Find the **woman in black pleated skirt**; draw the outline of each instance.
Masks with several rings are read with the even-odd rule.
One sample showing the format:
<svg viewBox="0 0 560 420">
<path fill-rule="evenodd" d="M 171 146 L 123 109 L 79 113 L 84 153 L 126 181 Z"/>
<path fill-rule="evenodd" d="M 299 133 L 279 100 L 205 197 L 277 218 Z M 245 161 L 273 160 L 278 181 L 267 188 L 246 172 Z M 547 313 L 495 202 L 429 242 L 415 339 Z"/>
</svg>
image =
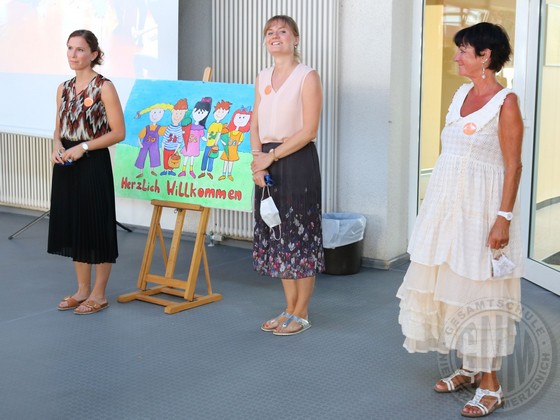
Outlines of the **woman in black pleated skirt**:
<svg viewBox="0 0 560 420">
<path fill-rule="evenodd" d="M 93 314 L 108 307 L 106 288 L 112 266 L 118 256 L 116 229 L 115 200 L 111 162 L 108 147 L 124 139 L 125 128 L 122 110 L 116 89 L 110 81 L 94 71 L 93 67 L 102 62 L 103 53 L 94 34 L 87 30 L 77 30 L 70 35 L 67 42 L 67 56 L 70 67 L 75 71 L 76 76 L 60 85 L 57 92 L 57 115 L 51 160 L 54 165 L 52 183 L 48 246 L 49 253 L 73 258 L 77 281 L 77 292 L 63 298 L 57 308 L 62 311 L 73 310 L 75 314 Z M 95 279 L 92 288 L 91 281 L 93 267 L 95 267 Z"/>
</svg>

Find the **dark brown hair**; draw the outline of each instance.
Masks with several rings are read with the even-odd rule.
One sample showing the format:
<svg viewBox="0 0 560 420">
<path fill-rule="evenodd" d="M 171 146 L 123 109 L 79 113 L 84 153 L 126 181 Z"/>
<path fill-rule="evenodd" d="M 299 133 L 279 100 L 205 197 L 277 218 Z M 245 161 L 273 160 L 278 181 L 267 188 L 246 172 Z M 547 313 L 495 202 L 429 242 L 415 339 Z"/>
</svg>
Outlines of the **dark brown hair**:
<svg viewBox="0 0 560 420">
<path fill-rule="evenodd" d="M 94 33 L 86 29 L 80 29 L 72 32 L 69 36 L 67 42 L 74 37 L 81 37 L 86 41 L 92 52 L 97 52 L 98 54 L 96 58 L 90 63 L 92 68 L 97 65 L 102 65 L 103 61 L 104 52 L 100 49 L 99 45 L 98 40 Z"/>
</svg>

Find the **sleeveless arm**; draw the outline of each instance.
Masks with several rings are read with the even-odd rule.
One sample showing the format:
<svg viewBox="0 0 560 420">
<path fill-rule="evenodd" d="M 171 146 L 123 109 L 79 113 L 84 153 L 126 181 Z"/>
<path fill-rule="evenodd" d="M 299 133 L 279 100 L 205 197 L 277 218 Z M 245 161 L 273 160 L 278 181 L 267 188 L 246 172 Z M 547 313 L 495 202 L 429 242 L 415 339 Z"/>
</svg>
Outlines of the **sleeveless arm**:
<svg viewBox="0 0 560 420">
<path fill-rule="evenodd" d="M 103 85 L 101 93 L 101 98 L 105 107 L 108 121 L 111 131 L 102 136 L 88 142 L 91 151 L 92 150 L 106 148 L 123 140 L 125 136 L 125 126 L 123 112 L 118 95 L 113 83 L 106 81 Z"/>
<path fill-rule="evenodd" d="M 59 155 L 59 150 L 63 147 L 61 141 L 61 130 L 59 114 L 60 109 L 62 101 L 63 84 L 60 84 L 57 89 L 56 102 L 56 110 L 55 127 L 53 135 L 53 149 L 51 155 L 51 162 L 61 164 L 63 163 L 63 159 Z"/>
<path fill-rule="evenodd" d="M 511 92 L 505 99 L 500 114 L 498 129 L 498 135 L 504 161 L 505 174 L 500 211 L 512 212 L 518 192 L 522 169 L 521 155 L 523 132 L 523 124 L 520 110 L 518 104 L 517 96 Z M 504 244 L 509 243 L 509 230 L 510 222 L 502 217 L 497 217 L 488 237 L 488 246 L 494 249 L 498 249 Z"/>
</svg>

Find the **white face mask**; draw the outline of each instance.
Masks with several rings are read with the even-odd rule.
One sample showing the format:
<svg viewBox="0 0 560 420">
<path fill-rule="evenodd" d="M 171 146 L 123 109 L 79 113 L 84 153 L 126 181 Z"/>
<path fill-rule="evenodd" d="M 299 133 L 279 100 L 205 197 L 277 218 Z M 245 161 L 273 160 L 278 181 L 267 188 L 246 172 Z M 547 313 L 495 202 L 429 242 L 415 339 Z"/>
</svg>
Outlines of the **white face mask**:
<svg viewBox="0 0 560 420">
<path fill-rule="evenodd" d="M 492 269 L 493 277 L 503 277 L 513 273 L 515 268 L 515 264 L 504 254 L 500 252 L 497 256 L 495 253 L 492 257 Z"/>
<path fill-rule="evenodd" d="M 260 206 L 260 211 L 261 217 L 266 224 L 271 228 L 273 228 L 281 224 L 279 212 L 270 194 L 269 188 L 267 186 L 267 190 L 269 195 L 265 200 L 264 195 L 264 188 Z"/>
</svg>

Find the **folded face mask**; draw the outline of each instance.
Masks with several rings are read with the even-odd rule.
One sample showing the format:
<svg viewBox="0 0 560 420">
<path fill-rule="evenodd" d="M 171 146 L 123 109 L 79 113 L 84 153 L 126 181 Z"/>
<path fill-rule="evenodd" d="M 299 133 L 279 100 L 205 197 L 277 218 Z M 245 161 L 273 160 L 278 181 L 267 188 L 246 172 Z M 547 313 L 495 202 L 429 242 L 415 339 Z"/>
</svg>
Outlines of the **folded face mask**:
<svg viewBox="0 0 560 420">
<path fill-rule="evenodd" d="M 260 205 L 260 213 L 263 220 L 270 228 L 272 228 L 281 224 L 281 220 L 279 214 L 279 212 L 272 198 L 270 196 L 265 199 L 262 199 Z"/>
<path fill-rule="evenodd" d="M 503 253 L 498 255 L 493 255 L 492 260 L 492 277 L 503 277 L 513 273 L 515 268 L 515 264 L 508 258 Z"/>
</svg>

